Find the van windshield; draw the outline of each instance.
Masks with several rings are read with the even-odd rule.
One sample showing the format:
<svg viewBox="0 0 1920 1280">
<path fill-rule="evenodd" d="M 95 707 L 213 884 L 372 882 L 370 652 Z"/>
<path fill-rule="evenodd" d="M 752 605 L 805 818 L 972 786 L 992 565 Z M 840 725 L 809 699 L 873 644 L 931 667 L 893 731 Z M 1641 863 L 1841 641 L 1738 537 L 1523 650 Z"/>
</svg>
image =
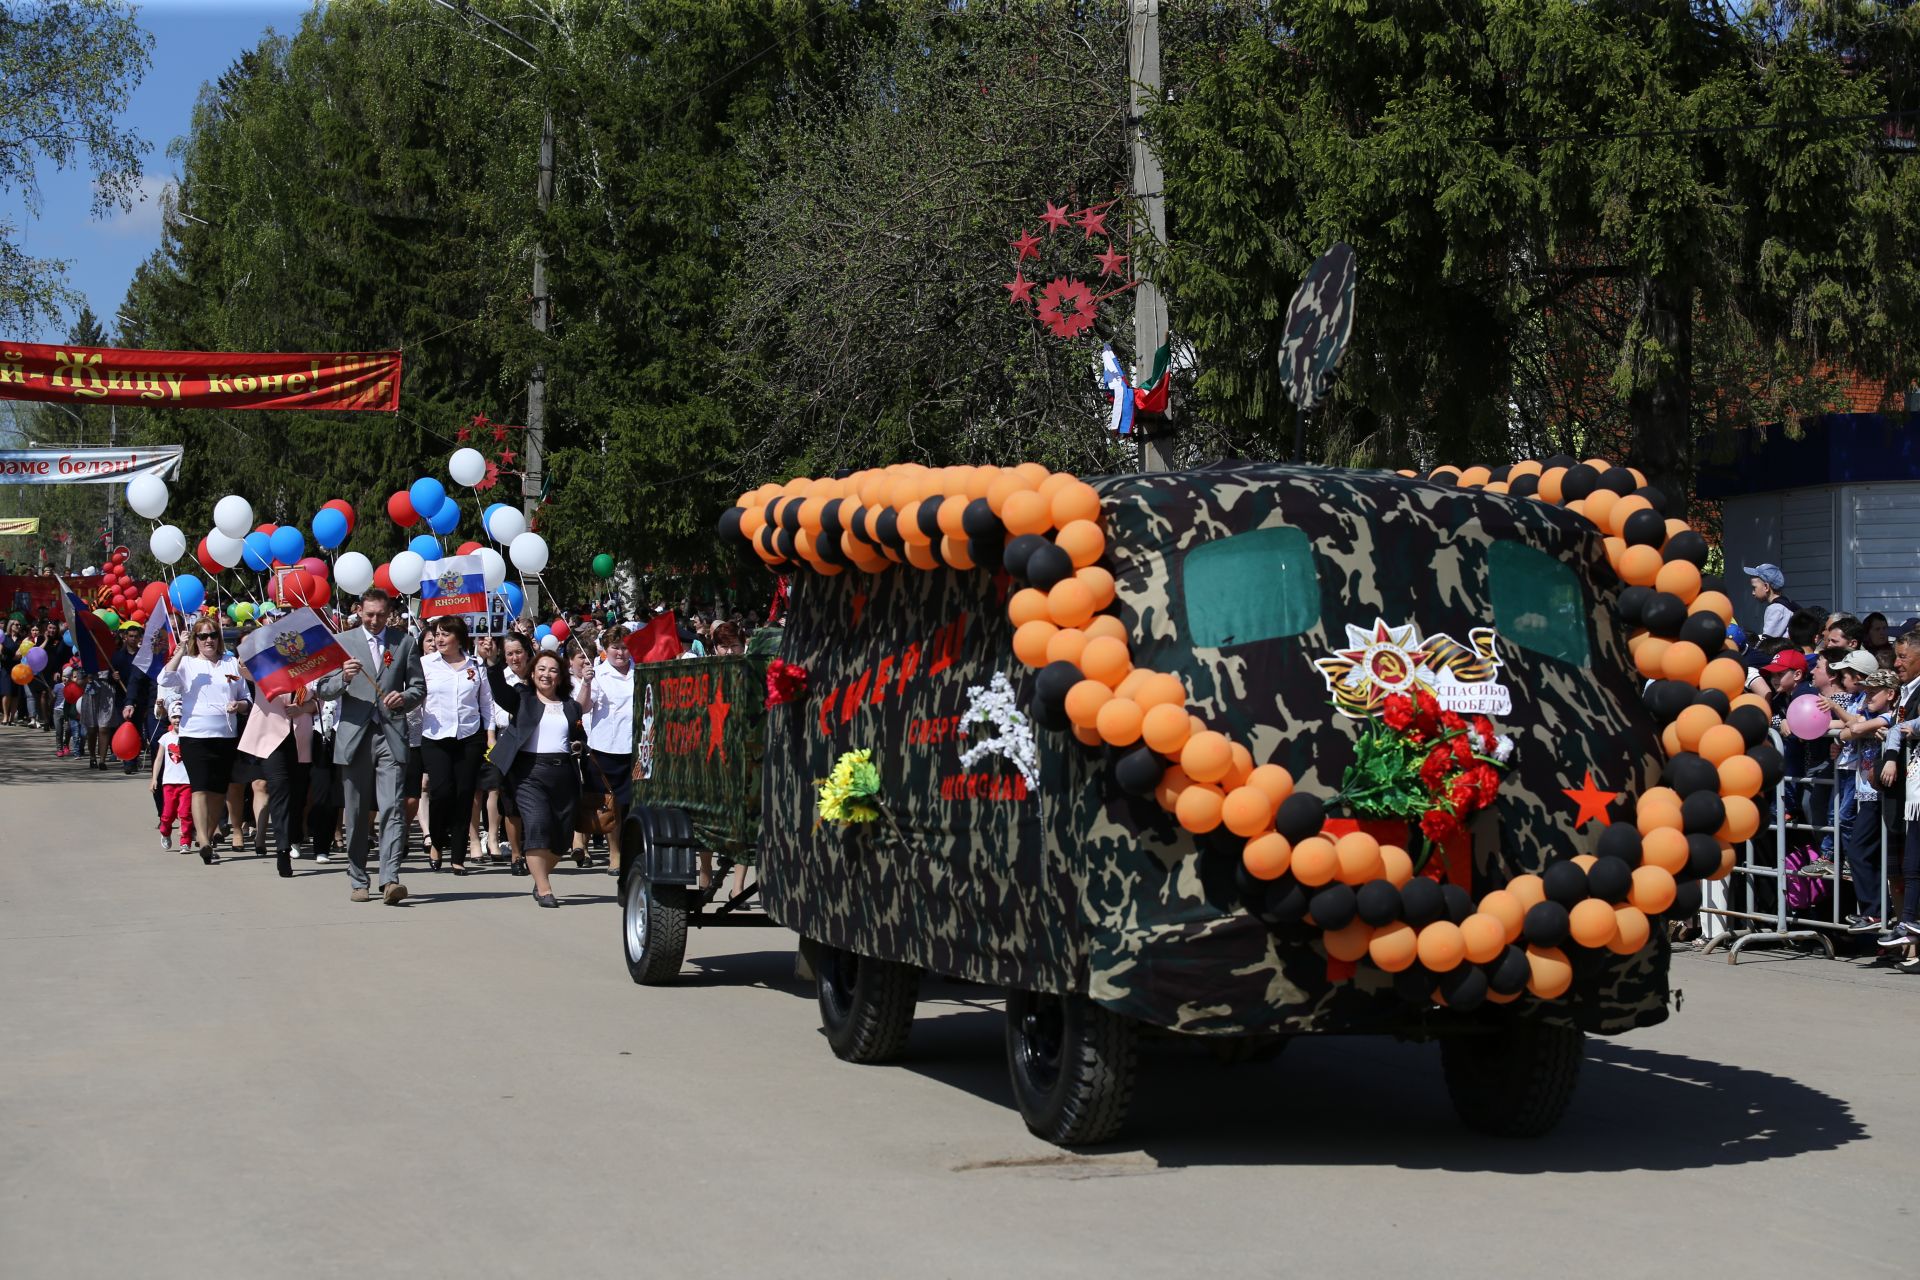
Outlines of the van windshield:
<svg viewBox="0 0 1920 1280">
<path fill-rule="evenodd" d="M 1590 656 L 1590 611 L 1579 577 L 1571 566 L 1535 548 L 1512 542 L 1496 542 L 1489 548 L 1489 585 L 1497 634 L 1525 650 L 1577 666 L 1587 666 Z"/>
<path fill-rule="evenodd" d="M 1302 530 L 1290 526 L 1253 530 L 1208 542 L 1186 553 L 1181 571 L 1187 629 L 1192 644 L 1198 647 L 1228 647 L 1301 634 L 1313 627 L 1320 616 L 1320 590 L 1310 540 Z"/>
</svg>

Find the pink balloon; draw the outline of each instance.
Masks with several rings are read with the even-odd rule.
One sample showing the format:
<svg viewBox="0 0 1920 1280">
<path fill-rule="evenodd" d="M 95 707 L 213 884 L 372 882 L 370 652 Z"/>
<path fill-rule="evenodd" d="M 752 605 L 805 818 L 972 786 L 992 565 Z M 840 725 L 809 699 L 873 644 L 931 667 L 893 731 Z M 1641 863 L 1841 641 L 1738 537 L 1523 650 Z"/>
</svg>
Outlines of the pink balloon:
<svg viewBox="0 0 1920 1280">
<path fill-rule="evenodd" d="M 1812 741 L 1824 737 L 1830 728 L 1831 718 L 1828 712 L 1822 708 L 1816 695 L 1806 694 L 1794 699 L 1789 705 L 1784 716 L 1788 730 L 1803 740 Z"/>
<path fill-rule="evenodd" d="M 300 560 L 298 566 L 314 577 L 320 584 L 325 585 L 329 580 L 328 567 L 324 561 L 317 557 L 310 556 Z"/>
</svg>

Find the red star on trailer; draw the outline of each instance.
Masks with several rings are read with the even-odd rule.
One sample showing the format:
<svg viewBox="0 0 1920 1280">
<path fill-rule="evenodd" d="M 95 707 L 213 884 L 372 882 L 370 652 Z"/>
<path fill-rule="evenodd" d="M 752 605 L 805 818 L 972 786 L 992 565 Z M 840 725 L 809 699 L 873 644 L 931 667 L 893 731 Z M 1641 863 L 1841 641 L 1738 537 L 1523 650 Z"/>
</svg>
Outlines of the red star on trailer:
<svg viewBox="0 0 1920 1280">
<path fill-rule="evenodd" d="M 1579 789 L 1562 789 L 1564 794 L 1577 803 L 1578 810 L 1575 820 L 1576 831 L 1581 828 L 1590 820 L 1596 818 L 1605 826 L 1611 826 L 1611 819 L 1606 809 L 1620 793 L 1601 790 L 1594 786 L 1591 771 L 1587 770 L 1583 784 Z"/>
<path fill-rule="evenodd" d="M 1038 259 L 1040 239 L 1024 229 L 1019 237 L 1009 242 L 1017 251 L 1017 262 L 1030 257 Z"/>
</svg>

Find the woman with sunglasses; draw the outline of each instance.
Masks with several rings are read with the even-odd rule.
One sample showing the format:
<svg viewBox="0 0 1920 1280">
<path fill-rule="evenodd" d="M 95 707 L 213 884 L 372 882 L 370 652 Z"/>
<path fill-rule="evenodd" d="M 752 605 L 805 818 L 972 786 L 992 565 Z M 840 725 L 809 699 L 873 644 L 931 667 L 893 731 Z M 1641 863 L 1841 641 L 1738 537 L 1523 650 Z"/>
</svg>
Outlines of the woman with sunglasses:
<svg viewBox="0 0 1920 1280">
<path fill-rule="evenodd" d="M 479 773 L 487 745 L 487 732 L 495 723 L 495 709 L 485 667 L 467 652 L 469 633 L 465 619 L 449 615 L 428 623 L 427 639 L 432 651 L 421 660 L 427 693 L 422 704 L 422 752 L 429 785 L 428 816 L 433 829 L 430 847 L 449 857 L 455 875 L 466 875 L 469 834 Z M 439 857 L 431 858 L 432 869 L 439 871 Z"/>
<path fill-rule="evenodd" d="M 540 907 L 557 907 L 549 879 L 571 834 L 579 787 L 578 758 L 585 744 L 581 707 L 572 699 L 568 675 L 558 652 L 546 651 L 533 660 L 530 692 L 523 692 L 516 710 L 497 736 L 493 757 L 515 789 L 516 801 L 522 817 L 525 858 L 534 879 L 534 899 Z"/>
<path fill-rule="evenodd" d="M 196 851 L 207 866 L 221 861 L 210 842 L 218 808 L 225 805 L 232 779 L 239 729 L 236 716 L 247 703 L 247 689 L 237 659 L 226 653 L 218 621 L 204 615 L 193 618 L 190 629 L 185 618 L 176 618 L 175 633 L 188 635 L 188 643 L 178 648 L 161 673 L 159 684 L 179 700 L 181 713 L 180 747 L 189 778 Z M 234 831 L 240 828 L 240 814 L 230 811 Z"/>
</svg>

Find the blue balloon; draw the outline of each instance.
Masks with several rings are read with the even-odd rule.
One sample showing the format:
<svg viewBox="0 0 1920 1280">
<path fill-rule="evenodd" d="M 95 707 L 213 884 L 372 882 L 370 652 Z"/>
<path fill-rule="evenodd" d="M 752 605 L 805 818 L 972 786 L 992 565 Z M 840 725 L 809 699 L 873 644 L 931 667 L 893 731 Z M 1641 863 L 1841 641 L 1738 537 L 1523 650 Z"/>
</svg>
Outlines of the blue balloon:
<svg viewBox="0 0 1920 1280">
<path fill-rule="evenodd" d="M 525 606 L 525 599 L 524 590 L 517 584 L 510 582 L 504 582 L 498 592 L 505 600 L 510 618 L 518 619 Z"/>
<path fill-rule="evenodd" d="M 408 549 L 429 563 L 441 559 L 443 554 L 439 541 L 433 535 L 423 534 L 410 539 Z"/>
<path fill-rule="evenodd" d="M 271 567 L 272 556 L 270 535 L 256 531 L 246 534 L 243 540 L 243 563 L 255 572 L 264 572 Z"/>
<path fill-rule="evenodd" d="M 348 525 L 345 515 L 335 508 L 326 508 L 316 513 L 312 521 L 312 529 L 315 542 L 323 549 L 332 550 L 341 545 L 348 535 Z"/>
<path fill-rule="evenodd" d="M 430 521 L 433 514 L 439 510 L 446 500 L 446 491 L 441 482 L 431 477 L 424 477 L 415 481 L 408 490 L 409 501 L 419 517 Z"/>
<path fill-rule="evenodd" d="M 270 536 L 270 545 L 273 558 L 286 565 L 294 565 L 306 555 L 305 537 L 297 527 L 292 525 L 281 525 Z"/>
<path fill-rule="evenodd" d="M 536 642 L 544 641 L 551 633 L 551 628 L 545 624 L 540 624 L 534 628 L 534 638 Z"/>
<path fill-rule="evenodd" d="M 73 645 L 73 637 L 70 630 L 63 629 L 61 634 L 64 642 L 70 647 Z"/>
<path fill-rule="evenodd" d="M 483 510 L 480 517 L 480 525 L 483 532 L 489 529 L 492 516 L 496 510 L 502 509 L 506 504 L 495 502 L 487 505 Z"/>
<path fill-rule="evenodd" d="M 441 506 L 432 516 L 427 518 L 428 525 L 435 533 L 443 536 L 452 533 L 459 523 L 459 508 L 457 502 L 449 498 L 443 502 Z"/>
<path fill-rule="evenodd" d="M 183 574 L 175 579 L 168 589 L 168 596 L 178 610 L 190 614 L 196 613 L 205 601 L 206 587 L 195 575 Z"/>
</svg>

